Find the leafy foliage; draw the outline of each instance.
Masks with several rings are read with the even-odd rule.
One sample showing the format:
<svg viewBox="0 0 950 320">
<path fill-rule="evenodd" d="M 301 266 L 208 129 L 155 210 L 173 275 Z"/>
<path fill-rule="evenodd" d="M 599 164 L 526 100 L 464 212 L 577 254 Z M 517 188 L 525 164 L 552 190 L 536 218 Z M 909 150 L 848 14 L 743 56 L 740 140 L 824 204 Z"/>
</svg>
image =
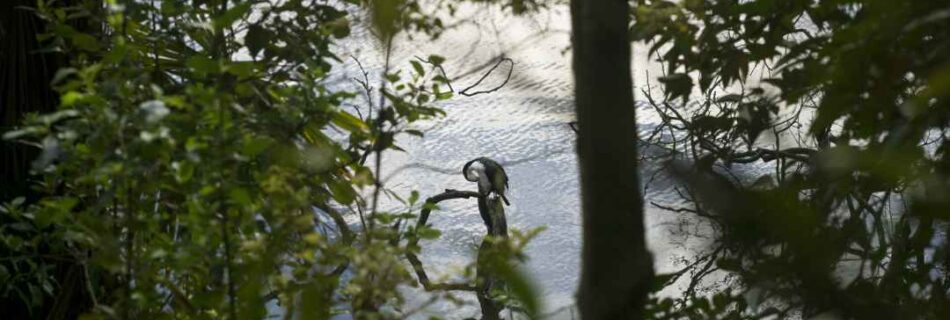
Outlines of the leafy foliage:
<svg viewBox="0 0 950 320">
<path fill-rule="evenodd" d="M 677 190 L 690 206 L 654 205 L 696 218 L 713 229 L 715 238 L 700 258 L 715 262 L 712 268 L 703 263 L 689 265 L 690 289 L 714 273 L 742 283 L 743 295 L 763 302 L 760 306 L 735 306 L 744 318 L 758 314 L 760 308 L 775 308 L 777 316 L 832 314 L 845 318 L 941 318 L 947 314 L 948 230 L 950 204 L 945 191 L 950 181 L 948 127 L 947 75 L 950 22 L 947 3 L 928 1 L 753 1 L 642 1 L 634 14 L 636 40 L 649 42 L 668 73 L 661 81 L 669 99 L 649 102 L 665 121 L 644 141 L 657 151 L 656 156 L 674 161 L 667 166 L 687 183 Z M 692 291 L 676 306 L 686 318 L 698 303 Z M 744 164 L 766 165 L 773 173 L 751 175 Z"/>
<path fill-rule="evenodd" d="M 408 70 L 386 68 L 373 88 L 368 73 L 360 83 L 364 92 L 347 91 L 327 83 L 334 66 L 343 61 L 333 51 L 333 42 L 348 36 L 356 12 L 369 11 L 381 41 L 388 47 L 395 33 L 409 28 L 436 37 L 442 22 L 422 13 L 416 1 L 272 1 L 268 0 L 110 1 L 81 1 L 72 6 L 38 1 L 37 12 L 48 24 L 49 32 L 41 36 L 51 47 L 72 57 L 70 67 L 59 70 L 53 82 L 61 98 L 57 112 L 29 115 L 19 129 L 4 133 L 4 138 L 42 149 L 33 167 L 42 199 L 32 204 L 19 198 L 1 208 L 0 246 L 11 255 L 0 260 L 0 296 L 18 295 L 24 303 L 37 307 L 60 292 L 73 292 L 89 299 L 88 315 L 97 318 L 262 318 L 279 307 L 288 318 L 323 319 L 337 313 L 350 313 L 359 318 L 392 317 L 381 311 L 385 305 L 399 307 L 404 300 L 397 287 L 416 284 L 402 259 L 406 235 L 418 231 L 422 237 L 438 237 L 438 231 L 410 230 L 403 221 L 414 216 L 418 192 L 408 198 L 405 212 L 383 212 L 377 208 L 382 194 L 403 201 L 377 178 L 384 152 L 401 149 L 394 143 L 400 134 L 423 135 L 408 125 L 444 114 L 435 104 L 453 97 L 446 76 L 437 72 L 444 58 L 433 55 L 424 64 L 413 60 Z M 80 281 L 59 284 L 50 272 L 52 261 L 65 261 L 81 269 Z M 77 28 L 77 18 L 97 27 Z"/>
</svg>

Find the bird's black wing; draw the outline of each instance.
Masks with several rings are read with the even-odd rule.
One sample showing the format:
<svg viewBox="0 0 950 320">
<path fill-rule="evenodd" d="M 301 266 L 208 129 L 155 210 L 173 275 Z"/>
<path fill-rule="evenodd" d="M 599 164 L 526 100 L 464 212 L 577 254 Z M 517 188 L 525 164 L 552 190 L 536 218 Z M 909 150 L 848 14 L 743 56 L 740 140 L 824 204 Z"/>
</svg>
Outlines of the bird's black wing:
<svg viewBox="0 0 950 320">
<path fill-rule="evenodd" d="M 501 171 L 503 178 L 506 190 L 510 188 L 508 184 L 509 179 L 503 167 L 499 164 L 498 167 Z"/>
<path fill-rule="evenodd" d="M 500 172 L 506 189 L 510 188 L 509 187 L 508 182 L 508 177 L 503 167 L 497 162 L 491 159 L 483 157 L 476 159 L 486 164 L 486 168 L 491 167 L 497 168 Z M 495 172 L 489 172 L 488 173 L 486 169 L 486 175 L 487 173 L 494 184 L 494 176 Z"/>
</svg>

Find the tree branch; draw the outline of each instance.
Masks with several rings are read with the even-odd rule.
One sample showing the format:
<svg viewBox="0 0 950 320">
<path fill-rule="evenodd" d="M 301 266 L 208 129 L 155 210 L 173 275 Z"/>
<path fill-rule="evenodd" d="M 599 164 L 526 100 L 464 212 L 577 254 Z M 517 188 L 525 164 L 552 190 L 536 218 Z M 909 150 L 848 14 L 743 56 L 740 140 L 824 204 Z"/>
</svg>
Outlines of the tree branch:
<svg viewBox="0 0 950 320">
<path fill-rule="evenodd" d="M 423 265 L 415 253 L 410 250 L 404 255 L 410 262 L 415 272 L 420 283 L 426 291 L 444 290 L 467 291 L 476 291 L 477 287 L 470 284 L 433 283 L 428 277 Z M 428 198 L 425 203 L 418 219 L 416 226 L 416 230 L 426 226 L 428 218 L 434 205 L 442 201 L 453 199 L 472 198 L 481 196 L 476 192 L 447 189 L 442 193 Z M 418 246 L 418 238 L 413 231 L 408 236 L 409 240 L 408 247 L 413 248 Z"/>
</svg>

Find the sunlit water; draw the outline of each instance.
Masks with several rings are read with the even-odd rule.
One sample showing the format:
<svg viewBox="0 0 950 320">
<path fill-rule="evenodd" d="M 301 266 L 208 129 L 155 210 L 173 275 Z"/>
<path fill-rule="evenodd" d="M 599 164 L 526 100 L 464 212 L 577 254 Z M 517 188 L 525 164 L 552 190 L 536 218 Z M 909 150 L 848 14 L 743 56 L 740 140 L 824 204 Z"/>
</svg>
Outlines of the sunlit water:
<svg viewBox="0 0 950 320">
<path fill-rule="evenodd" d="M 397 142 L 407 153 L 390 152 L 384 155 L 382 173 L 388 187 L 406 196 L 412 190 L 419 191 L 422 199 L 449 189 L 475 190 L 475 186 L 463 179 L 460 172 L 463 163 L 480 156 L 490 157 L 503 164 L 509 176 L 511 206 L 506 208 L 509 227 L 525 230 L 540 226 L 548 227 L 528 247 L 529 260 L 524 267 L 538 286 L 549 318 L 570 319 L 580 266 L 581 228 L 578 176 L 573 133 L 567 123 L 573 120 L 572 81 L 569 46 L 569 16 L 566 8 L 557 8 L 529 18 L 513 18 L 510 14 L 491 7 L 477 7 L 462 16 L 473 17 L 472 22 L 450 30 L 435 41 L 419 37 L 396 42 L 391 61 L 394 68 L 410 70 L 409 59 L 437 54 L 447 57 L 446 70 L 451 78 L 492 61 L 503 55 L 515 61 L 511 80 L 499 91 L 470 97 L 458 96 L 441 105 L 448 115 L 418 126 L 425 131 L 425 138 L 404 137 Z M 464 266 L 473 261 L 475 249 L 485 233 L 474 199 L 444 201 L 428 221 L 443 232 L 440 239 L 423 243 L 422 259 L 431 279 L 441 279 L 459 273 Z M 377 85 L 384 55 L 378 44 L 364 27 L 355 27 L 352 39 L 340 44 L 344 65 L 333 72 L 338 79 L 362 78 L 354 58 L 358 59 L 369 73 L 371 82 Z M 672 270 L 671 258 L 678 255 L 689 255 L 675 247 L 663 225 L 671 218 L 647 206 L 648 237 L 659 272 Z M 424 318 L 431 314 L 453 319 L 480 316 L 473 294 L 459 293 L 471 304 L 461 307 L 446 302 L 433 304 L 413 317 Z M 637 46 L 634 51 L 634 74 L 638 93 L 660 70 L 656 64 L 648 63 L 644 48 Z M 647 200 L 676 201 L 663 180 L 652 184 Z M 489 90 L 503 81 L 509 65 L 503 64 L 479 88 Z M 409 310 L 426 300 L 427 295 L 419 289 L 406 288 Z M 486 68 L 453 82 L 456 90 L 469 86 L 485 73 Z M 658 121 L 647 112 L 639 112 L 641 132 Z"/>
</svg>

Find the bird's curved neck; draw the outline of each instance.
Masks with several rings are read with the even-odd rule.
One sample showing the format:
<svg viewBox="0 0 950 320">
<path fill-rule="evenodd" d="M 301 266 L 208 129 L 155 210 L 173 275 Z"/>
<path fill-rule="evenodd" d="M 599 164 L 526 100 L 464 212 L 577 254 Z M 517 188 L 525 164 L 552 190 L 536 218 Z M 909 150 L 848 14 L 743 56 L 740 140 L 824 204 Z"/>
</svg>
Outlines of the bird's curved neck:
<svg viewBox="0 0 950 320">
<path fill-rule="evenodd" d="M 471 161 L 466 164 L 463 170 L 463 174 L 466 180 L 473 182 L 479 181 L 480 177 L 484 175 L 484 170 L 485 170 L 484 166 L 481 162 L 476 159 L 476 160 Z"/>
</svg>

